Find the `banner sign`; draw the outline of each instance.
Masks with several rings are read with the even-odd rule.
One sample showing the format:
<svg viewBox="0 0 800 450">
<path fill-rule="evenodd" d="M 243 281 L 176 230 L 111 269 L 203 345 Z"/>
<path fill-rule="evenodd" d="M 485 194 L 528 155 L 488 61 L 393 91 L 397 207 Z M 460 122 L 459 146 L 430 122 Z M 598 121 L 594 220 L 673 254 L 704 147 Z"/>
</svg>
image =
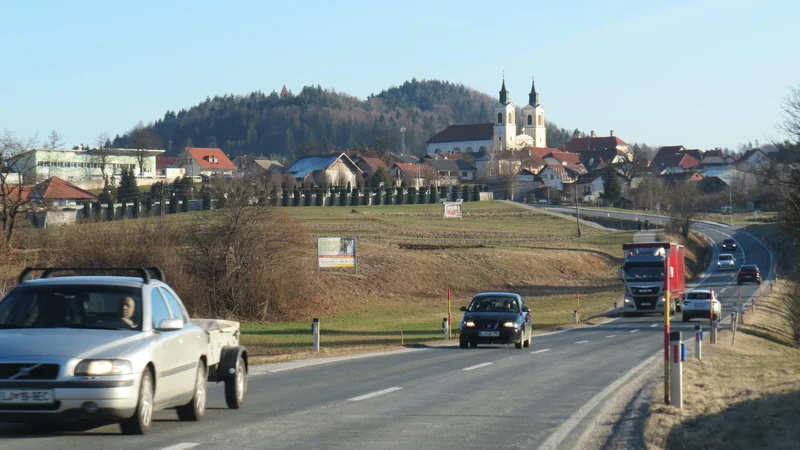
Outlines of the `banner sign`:
<svg viewBox="0 0 800 450">
<path fill-rule="evenodd" d="M 317 242 L 318 254 L 318 264 L 320 268 L 356 267 L 356 238 L 324 237 L 320 237 Z"/>
<path fill-rule="evenodd" d="M 462 204 L 459 202 L 444 202 L 444 218 L 457 218 L 462 219 Z"/>
</svg>

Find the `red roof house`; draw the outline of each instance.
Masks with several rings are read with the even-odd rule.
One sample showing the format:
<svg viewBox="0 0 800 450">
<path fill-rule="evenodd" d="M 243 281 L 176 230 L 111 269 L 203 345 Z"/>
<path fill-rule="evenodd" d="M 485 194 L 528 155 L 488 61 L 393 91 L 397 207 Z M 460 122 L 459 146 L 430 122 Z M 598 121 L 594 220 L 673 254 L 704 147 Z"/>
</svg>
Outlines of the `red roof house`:
<svg viewBox="0 0 800 450">
<path fill-rule="evenodd" d="M 184 168 L 186 176 L 203 176 L 224 175 L 228 176 L 232 175 L 236 168 L 234 164 L 222 150 L 218 148 L 197 148 L 187 147 L 177 158 L 175 162 L 172 164 L 172 168 Z"/>
</svg>

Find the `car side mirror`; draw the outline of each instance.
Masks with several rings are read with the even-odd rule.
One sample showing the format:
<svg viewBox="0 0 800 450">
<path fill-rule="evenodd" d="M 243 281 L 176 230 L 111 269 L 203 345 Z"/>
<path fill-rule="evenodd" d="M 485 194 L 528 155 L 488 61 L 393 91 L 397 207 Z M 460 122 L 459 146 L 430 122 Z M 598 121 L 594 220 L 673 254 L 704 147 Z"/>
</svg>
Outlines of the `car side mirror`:
<svg viewBox="0 0 800 450">
<path fill-rule="evenodd" d="M 165 319 L 160 322 L 157 331 L 172 331 L 179 330 L 183 328 L 184 324 L 183 320 L 179 319 Z"/>
<path fill-rule="evenodd" d="M 459 310 L 464 312 L 468 310 L 467 309 L 465 306 L 461 306 Z"/>
<path fill-rule="evenodd" d="M 522 310 L 522 312 L 528 312 L 530 311 L 529 307 L 525 306 L 527 307 L 523 307 Z"/>
</svg>

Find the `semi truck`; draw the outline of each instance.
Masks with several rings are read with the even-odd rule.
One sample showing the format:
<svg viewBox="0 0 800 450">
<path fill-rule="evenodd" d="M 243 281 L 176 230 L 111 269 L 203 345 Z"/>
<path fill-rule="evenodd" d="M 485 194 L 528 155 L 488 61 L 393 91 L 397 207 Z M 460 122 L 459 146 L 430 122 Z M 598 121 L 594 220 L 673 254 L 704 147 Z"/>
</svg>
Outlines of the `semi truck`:
<svg viewBox="0 0 800 450">
<path fill-rule="evenodd" d="M 624 265 L 619 269 L 618 278 L 624 282 L 623 315 L 627 316 L 658 312 L 664 315 L 666 300 L 666 288 L 668 283 L 670 294 L 670 314 L 681 311 L 685 292 L 684 246 L 667 242 L 623 243 Z M 666 282 L 665 275 L 669 275 L 669 283 Z"/>
</svg>

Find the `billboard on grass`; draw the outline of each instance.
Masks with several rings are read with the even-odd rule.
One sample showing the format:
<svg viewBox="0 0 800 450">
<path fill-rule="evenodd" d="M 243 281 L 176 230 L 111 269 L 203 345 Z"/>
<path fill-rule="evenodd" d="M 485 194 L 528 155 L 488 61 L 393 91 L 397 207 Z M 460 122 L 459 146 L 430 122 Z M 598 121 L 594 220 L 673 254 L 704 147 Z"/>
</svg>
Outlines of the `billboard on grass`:
<svg viewBox="0 0 800 450">
<path fill-rule="evenodd" d="M 444 202 L 444 218 L 457 218 L 462 219 L 462 202 Z"/>
<path fill-rule="evenodd" d="M 317 242 L 318 254 L 318 264 L 320 268 L 344 268 L 355 267 L 356 263 L 356 238 L 332 237 L 319 237 Z"/>
</svg>

